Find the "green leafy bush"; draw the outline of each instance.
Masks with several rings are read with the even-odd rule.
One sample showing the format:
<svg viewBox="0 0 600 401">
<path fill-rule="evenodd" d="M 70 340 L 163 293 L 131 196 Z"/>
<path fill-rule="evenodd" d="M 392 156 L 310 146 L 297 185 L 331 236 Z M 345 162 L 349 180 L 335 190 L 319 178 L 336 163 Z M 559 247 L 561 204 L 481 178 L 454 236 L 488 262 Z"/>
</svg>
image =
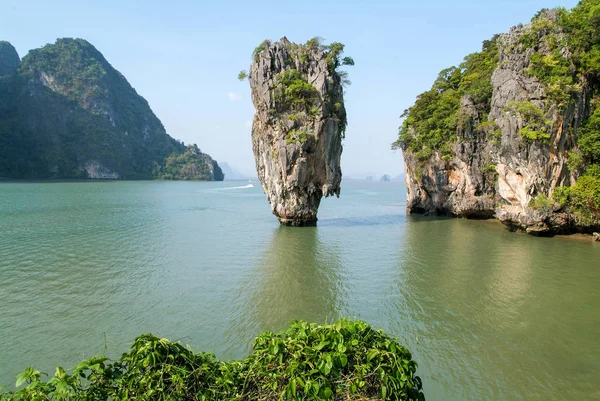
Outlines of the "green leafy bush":
<svg viewBox="0 0 600 401">
<path fill-rule="evenodd" d="M 600 22 L 600 0 L 581 0 L 577 6 L 570 11 L 560 10 L 559 18 L 558 22 L 568 35 L 568 42 L 577 71 L 583 76 L 596 81 L 600 78 L 600 32 L 598 29 Z"/>
<path fill-rule="evenodd" d="M 574 172 L 580 170 L 584 167 L 584 162 L 583 158 L 582 153 L 579 149 L 575 149 L 567 152 L 567 165 L 570 171 Z"/>
<path fill-rule="evenodd" d="M 578 142 L 582 153 L 590 163 L 600 163 L 600 108 L 596 108 L 593 114 L 579 130 L 579 138 Z"/>
<path fill-rule="evenodd" d="M 584 175 L 578 179 L 575 185 L 571 189 L 570 197 L 571 199 L 571 203 L 576 209 L 593 211 L 596 212 L 600 212 L 600 177 L 589 175 Z"/>
<path fill-rule="evenodd" d="M 579 177 L 575 184 L 571 187 L 557 187 L 553 196 L 554 200 L 564 207 L 568 207 L 570 211 L 575 217 L 580 224 L 588 225 L 598 221 L 600 213 L 600 165 L 591 165 L 583 176 Z"/>
<path fill-rule="evenodd" d="M 545 194 L 541 193 L 530 201 L 529 205 L 532 209 L 544 212 L 551 212 L 554 208 L 554 200 L 549 199 Z"/>
<path fill-rule="evenodd" d="M 301 72 L 294 68 L 290 68 L 283 71 L 276 76 L 277 85 L 273 90 L 273 96 L 277 107 L 280 111 L 295 110 L 309 112 L 311 108 L 319 101 L 319 94 L 315 87 L 305 80 Z"/>
<path fill-rule="evenodd" d="M 148 334 L 138 337 L 130 350 L 117 361 L 111 362 L 105 356 L 94 357 L 79 364 L 69 373 L 58 367 L 55 375 L 47 381 L 42 381 L 42 373 L 32 368 L 26 370 L 17 377 L 17 387 L 26 386 L 16 391 L 0 394 L 0 399 L 8 401 L 43 400 L 143 400 L 147 401 L 170 400 L 312 400 L 424 400 L 421 379 L 415 375 L 417 366 L 408 350 L 387 335 L 363 322 L 342 320 L 330 325 L 321 326 L 300 321 L 294 322 L 288 330 L 278 333 L 267 332 L 255 339 L 253 353 L 246 359 L 227 363 L 216 360 L 212 354 L 202 353 L 197 354 L 177 343 Z"/>
</svg>

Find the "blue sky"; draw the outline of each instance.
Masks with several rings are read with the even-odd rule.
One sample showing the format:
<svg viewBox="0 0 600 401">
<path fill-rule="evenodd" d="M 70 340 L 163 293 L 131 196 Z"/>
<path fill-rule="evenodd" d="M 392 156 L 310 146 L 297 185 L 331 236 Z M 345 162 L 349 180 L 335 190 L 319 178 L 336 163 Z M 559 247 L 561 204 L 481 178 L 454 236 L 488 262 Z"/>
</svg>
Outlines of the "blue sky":
<svg viewBox="0 0 600 401">
<path fill-rule="evenodd" d="M 418 94 L 428 89 L 441 69 L 460 63 L 464 56 L 480 49 L 481 42 L 521 22 L 527 23 L 540 8 L 560 6 L 570 8 L 576 5 L 576 0 L 532 0 L 329 1 L 229 1 L 209 2 L 176 0 L 172 1 L 90 1 L 78 0 L 57 1 L 0 0 L 0 40 L 10 40 L 22 57 L 31 49 L 53 42 L 57 37 L 78 37 L 86 39 L 99 49 L 115 68 L 122 72 L 139 93 L 146 98 L 171 135 L 188 143 L 197 143 L 202 150 L 248 174 L 254 173 L 249 124 L 254 114 L 248 84 L 237 80 L 237 72 L 249 68 L 251 51 L 266 38 L 275 39 L 285 36 L 296 42 L 303 42 L 315 36 L 346 44 L 346 54 L 354 58 L 356 65 L 348 68 L 352 84 L 345 93 L 349 122 L 342 159 L 344 175 L 359 179 L 368 174 L 400 174 L 403 170 L 401 154 L 390 150 L 390 143 L 395 140 L 402 111 L 411 105 Z"/>
</svg>

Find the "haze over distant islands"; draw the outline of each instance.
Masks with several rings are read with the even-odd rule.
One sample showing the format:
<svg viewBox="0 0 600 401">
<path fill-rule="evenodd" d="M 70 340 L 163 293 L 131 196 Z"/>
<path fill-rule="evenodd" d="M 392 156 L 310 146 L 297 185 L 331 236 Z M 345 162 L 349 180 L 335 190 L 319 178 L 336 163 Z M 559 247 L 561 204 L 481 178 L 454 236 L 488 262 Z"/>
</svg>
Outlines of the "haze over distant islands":
<svg viewBox="0 0 600 401">
<path fill-rule="evenodd" d="M 218 163 L 225 177 L 224 180 L 243 180 L 247 179 L 252 180 L 258 180 L 256 173 L 248 174 L 242 172 L 235 166 L 230 166 L 229 163 L 223 161 Z"/>
</svg>

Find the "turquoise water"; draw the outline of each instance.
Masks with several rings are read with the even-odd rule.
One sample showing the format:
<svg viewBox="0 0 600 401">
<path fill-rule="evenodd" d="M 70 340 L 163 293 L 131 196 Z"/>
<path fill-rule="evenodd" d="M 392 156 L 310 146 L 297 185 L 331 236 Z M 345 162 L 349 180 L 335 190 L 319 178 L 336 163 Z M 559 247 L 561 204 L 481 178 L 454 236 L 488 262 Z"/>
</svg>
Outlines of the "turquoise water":
<svg viewBox="0 0 600 401">
<path fill-rule="evenodd" d="M 17 373 L 31 364 L 49 373 L 58 365 L 70 367 L 83 358 L 105 351 L 115 357 L 128 348 L 135 336 L 149 332 L 188 344 L 195 350 L 213 351 L 222 359 L 241 358 L 249 352 L 252 340 L 260 331 L 284 329 L 292 318 L 326 323 L 342 316 L 360 318 L 394 335 L 413 352 L 428 400 L 600 400 L 600 244 L 573 238 L 537 238 L 508 232 L 498 223 L 405 216 L 405 190 L 403 184 L 344 180 L 341 198 L 322 201 L 317 228 L 279 227 L 258 184 L 245 182 L 124 182 L 0 183 L 0 384 L 10 384 Z"/>
</svg>

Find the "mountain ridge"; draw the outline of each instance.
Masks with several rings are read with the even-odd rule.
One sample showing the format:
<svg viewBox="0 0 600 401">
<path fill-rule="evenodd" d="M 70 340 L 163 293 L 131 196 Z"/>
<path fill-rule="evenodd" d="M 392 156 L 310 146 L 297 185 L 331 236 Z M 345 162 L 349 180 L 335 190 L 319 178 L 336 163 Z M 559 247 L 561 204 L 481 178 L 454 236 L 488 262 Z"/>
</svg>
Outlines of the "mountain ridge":
<svg viewBox="0 0 600 401">
<path fill-rule="evenodd" d="M 7 41 L 0 44 L 0 87 L 0 176 L 9 178 L 114 179 L 141 179 L 166 178 L 159 172 L 170 156 L 185 154 L 188 147 L 168 135 L 161 122 L 152 111 L 148 103 L 104 57 L 93 45 L 83 39 L 63 38 L 41 48 L 31 50 L 14 69 L 13 47 Z M 193 152 L 188 161 L 196 166 L 194 176 L 170 175 L 168 179 L 219 179 L 222 175 L 217 164 L 208 154 Z"/>
</svg>

